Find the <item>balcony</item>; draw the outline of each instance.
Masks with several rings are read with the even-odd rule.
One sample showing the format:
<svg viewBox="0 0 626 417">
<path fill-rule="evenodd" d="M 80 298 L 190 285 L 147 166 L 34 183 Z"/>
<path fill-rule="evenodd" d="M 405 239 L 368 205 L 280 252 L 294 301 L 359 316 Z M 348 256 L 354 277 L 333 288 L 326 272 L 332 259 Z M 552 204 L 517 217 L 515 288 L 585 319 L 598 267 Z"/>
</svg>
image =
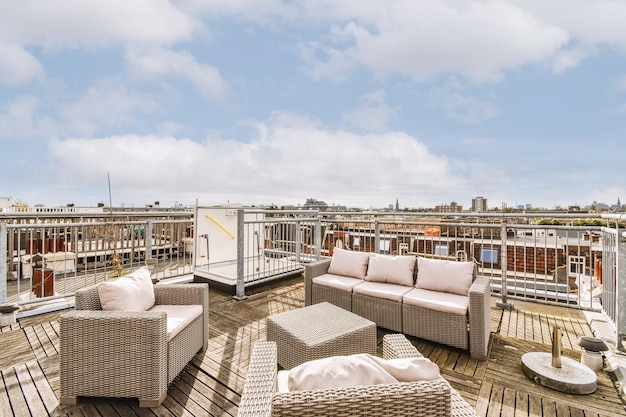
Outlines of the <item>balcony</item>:
<svg viewBox="0 0 626 417">
<path fill-rule="evenodd" d="M 0 270 L 0 301 L 16 303 L 22 307 L 16 324 L 0 328 L 0 350 L 5 353 L 0 360 L 0 415 L 236 415 L 253 342 L 265 339 L 265 320 L 269 315 L 303 307 L 305 299 L 300 264 L 330 253 L 338 243 L 356 250 L 473 259 L 479 263 L 480 273 L 492 279 L 491 325 L 492 337 L 488 360 L 473 361 L 466 352 L 415 338 L 408 338 L 423 354 L 438 364 L 443 375 L 482 416 L 493 415 L 626 415 L 621 365 L 623 297 L 623 250 L 618 218 L 589 217 L 603 224 L 578 226 L 579 218 L 563 216 L 547 225 L 538 224 L 536 216 L 435 217 L 380 214 L 337 214 L 265 212 L 251 219 L 238 211 L 234 227 L 215 214 L 194 236 L 187 252 L 181 240 L 188 237 L 189 219 L 174 221 L 165 234 L 151 220 L 145 220 L 144 239 L 151 236 L 150 245 L 123 243 L 134 240 L 135 223 L 122 227 L 128 237 L 116 243 L 118 248 L 142 248 L 136 254 L 122 257 L 123 270 L 148 262 L 163 280 L 191 280 L 189 272 L 174 273 L 174 266 L 191 265 L 195 270 L 206 264 L 209 271 L 227 263 L 236 265 L 231 291 L 216 291 L 219 282 L 211 283 L 209 349 L 192 362 L 169 388 L 167 400 L 157 409 L 139 409 L 137 400 L 81 398 L 77 406 L 59 406 L 58 316 L 72 306 L 72 290 L 108 279 L 113 270 L 110 260 L 114 247 L 100 247 L 100 261 L 77 262 L 77 271 L 55 273 L 55 294 L 50 296 L 21 295 L 33 288 L 32 279 L 15 274 L 24 267 L 14 252 L 24 250 L 18 233 L 26 227 L 15 223 L 2 225 L 6 270 Z M 598 389 L 594 394 L 574 396 L 547 389 L 528 379 L 521 370 L 520 357 L 524 352 L 550 351 L 552 326 L 556 324 L 563 329 L 564 356 L 579 360 L 582 352 L 576 342 L 580 336 L 596 334 L 613 343 L 602 370 L 598 375 Z M 218 244 L 200 235 L 221 236 L 235 243 L 235 252 L 212 262 L 211 249 Z M 280 266 L 260 274 L 259 257 L 285 260 Z M 58 230 L 58 226 L 28 227 L 40 235 Z M 85 224 L 66 226 L 72 237 L 87 229 Z M 154 245 L 169 245 L 164 257 Z M 390 331 L 378 328 L 379 348 L 382 336 Z M 215 221 L 231 233 L 234 239 L 218 228 Z M 157 242 L 153 237 L 165 235 L 171 238 Z M 172 225 L 187 222 L 179 231 Z M 20 242 L 9 250 L 9 241 Z M 199 277 L 209 281 L 223 278 Z"/>
</svg>

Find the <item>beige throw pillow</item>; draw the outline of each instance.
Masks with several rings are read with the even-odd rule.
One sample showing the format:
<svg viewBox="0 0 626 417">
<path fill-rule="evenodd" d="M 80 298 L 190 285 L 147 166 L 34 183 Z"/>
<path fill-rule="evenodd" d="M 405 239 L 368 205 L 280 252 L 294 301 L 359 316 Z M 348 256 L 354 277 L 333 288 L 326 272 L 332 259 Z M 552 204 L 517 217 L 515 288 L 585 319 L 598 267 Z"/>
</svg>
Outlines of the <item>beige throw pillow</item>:
<svg viewBox="0 0 626 417">
<path fill-rule="evenodd" d="M 308 390 L 396 383 L 401 382 L 411 382 L 423 380 L 434 380 L 440 376 L 439 367 L 427 358 L 406 358 L 387 360 L 368 354 L 358 354 L 347 356 L 337 356 L 310 361 L 302 364 L 289 371 L 288 386 L 290 391 L 308 391 Z"/>
<path fill-rule="evenodd" d="M 149 271 L 147 267 L 142 267 L 128 275 L 120 277 L 114 280 L 103 282 L 98 285 L 98 292 L 103 310 L 114 311 L 145 311 L 154 306 L 155 302 L 154 290 Z"/>
<path fill-rule="evenodd" d="M 418 257 L 418 271 L 417 275 L 416 288 L 445 292 L 467 296 L 472 283 L 474 267 L 474 262 L 461 262 L 445 260 L 431 259 L 422 257 Z"/>
<path fill-rule="evenodd" d="M 369 260 L 369 253 L 352 251 L 335 248 L 328 271 L 331 274 L 347 276 L 357 278 L 364 279 L 366 274 Z"/>
<path fill-rule="evenodd" d="M 374 254 L 370 256 L 369 263 L 365 279 L 368 281 L 383 282 L 409 286 L 413 286 L 413 276 L 416 263 L 416 258 L 413 256 L 394 256 L 378 254 Z"/>
</svg>

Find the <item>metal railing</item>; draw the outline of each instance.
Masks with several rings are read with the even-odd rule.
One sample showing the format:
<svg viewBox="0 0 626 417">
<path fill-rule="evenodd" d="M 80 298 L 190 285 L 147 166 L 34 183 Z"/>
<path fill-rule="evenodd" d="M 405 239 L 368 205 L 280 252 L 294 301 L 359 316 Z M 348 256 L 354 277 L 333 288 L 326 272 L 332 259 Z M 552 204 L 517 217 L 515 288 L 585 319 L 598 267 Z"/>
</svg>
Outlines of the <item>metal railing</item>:
<svg viewBox="0 0 626 417">
<path fill-rule="evenodd" d="M 94 284 L 115 275 L 116 256 L 124 272 L 146 263 L 157 277 L 164 278 L 207 271 L 217 274 L 227 270 L 236 284 L 236 297 L 244 297 L 247 286 L 275 279 L 302 270 L 305 263 L 331 255 L 336 247 L 359 251 L 477 262 L 479 274 L 490 278 L 493 295 L 500 297 L 499 306 L 509 307 L 515 299 L 605 312 L 617 329 L 619 346 L 626 337 L 626 237 L 623 230 L 626 217 L 615 215 L 516 213 L 374 213 L 229 209 L 227 216 L 236 216 L 236 222 L 225 226 L 212 218 L 211 227 L 222 226 L 225 230 L 212 232 L 214 237 L 223 237 L 223 244 L 209 244 L 208 227 L 194 236 L 199 220 L 190 215 L 163 219 L 139 218 L 132 221 L 116 218 L 113 222 L 97 219 L 87 222 L 59 222 L 52 218 L 35 222 L 0 223 L 0 303 L 15 302 L 24 306 L 44 300 L 64 300 L 78 288 Z M 54 290 L 46 289 L 45 268 L 54 271 Z"/>
<path fill-rule="evenodd" d="M 602 304 L 602 309 L 616 330 L 616 337 L 615 344 L 621 353 L 626 353 L 626 306 L 626 229 L 619 227 L 619 222 L 615 228 L 603 228 L 603 248 L 601 264 Z M 606 217 L 613 219 L 618 220 L 626 219 L 626 216 L 619 216 L 614 215 Z"/>
<path fill-rule="evenodd" d="M 241 209 L 237 257 L 237 297 L 245 296 L 245 287 L 259 278 L 244 271 L 257 270 L 259 259 L 266 261 L 269 256 L 286 260 L 295 265 L 332 255 L 334 248 L 341 247 L 351 250 L 396 255 L 413 255 L 434 258 L 477 262 L 479 274 L 490 278 L 493 295 L 500 297 L 499 307 L 512 307 L 512 300 L 523 300 L 546 304 L 565 305 L 572 308 L 606 312 L 616 326 L 620 338 L 624 338 L 626 324 L 623 289 L 626 281 L 626 244 L 613 243 L 610 247 L 611 235 L 618 243 L 623 219 L 619 216 L 606 215 L 533 213 L 529 214 L 505 214 L 367 213 L 348 213 L 264 211 L 264 220 L 245 221 Z M 259 241 L 245 237 L 265 235 L 263 256 L 258 256 Z M 266 280 L 272 279 L 271 272 L 261 277 Z"/>
<path fill-rule="evenodd" d="M 0 223 L 0 304 L 13 303 L 20 305 L 22 314 L 27 315 L 28 307 L 45 306 L 37 311 L 46 311 L 45 305 L 62 307 L 72 304 L 68 299 L 77 290 L 123 274 L 144 265 L 150 268 L 153 279 L 160 280 L 192 273 L 191 252 L 185 251 L 184 238 L 188 236 L 193 226 L 193 218 L 188 214 L 167 219 L 144 219 L 133 221 L 116 218 L 106 222 L 96 218 L 91 221 L 75 222 L 66 218 Z"/>
</svg>

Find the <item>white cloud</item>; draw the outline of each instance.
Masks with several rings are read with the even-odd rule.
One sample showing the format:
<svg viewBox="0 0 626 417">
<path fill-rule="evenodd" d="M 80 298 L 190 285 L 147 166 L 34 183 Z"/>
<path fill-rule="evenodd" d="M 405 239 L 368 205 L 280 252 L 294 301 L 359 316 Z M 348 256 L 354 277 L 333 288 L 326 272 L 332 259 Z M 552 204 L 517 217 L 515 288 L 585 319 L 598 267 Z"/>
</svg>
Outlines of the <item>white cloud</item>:
<svg viewBox="0 0 626 417">
<path fill-rule="evenodd" d="M 504 70 L 515 70 L 526 64 L 544 61 L 558 51 L 568 40 L 568 34 L 558 27 L 545 22 L 511 3 L 499 2 L 402 1 L 380 3 L 380 12 L 375 19 L 369 15 L 363 21 L 351 20 L 343 25 L 341 30 L 334 29 L 332 40 L 341 39 L 341 44 L 322 44 L 317 50 L 328 57 L 311 62 L 310 72 L 318 77 L 333 74 L 335 69 L 334 63 L 340 63 L 339 70 L 344 70 L 347 66 L 346 61 L 366 66 L 380 77 L 400 74 L 422 81 L 440 73 L 454 73 L 459 74 L 477 83 L 499 81 Z M 351 39 L 351 44 L 345 45 L 345 37 Z"/>
<path fill-rule="evenodd" d="M 270 119 L 257 125 L 257 136 L 247 143 L 228 140 L 213 135 L 203 143 L 170 137 L 126 135 L 97 139 L 70 139 L 51 142 L 49 153 L 55 164 L 63 166 L 63 182 L 81 184 L 100 183 L 109 171 L 118 204 L 124 201 L 148 201 L 167 197 L 181 201 L 199 198 L 215 204 L 228 200 L 251 204 L 272 203 L 296 203 L 312 196 L 334 201 L 363 206 L 402 198 L 405 204 L 410 205 L 409 199 L 430 198 L 443 190 L 453 193 L 464 188 L 466 179 L 452 171 L 456 170 L 447 158 L 432 154 L 421 141 L 402 133 L 388 133 L 361 135 L 345 131 L 327 130 L 306 117 L 285 113 L 275 113 Z"/>
<path fill-rule="evenodd" d="M 496 116 L 498 112 L 497 106 L 493 97 L 489 97 L 486 99 L 480 99 L 464 93 L 464 88 L 456 78 L 451 78 L 446 84 L 440 87 L 434 87 L 430 89 L 426 102 L 429 107 L 442 109 L 445 111 L 448 118 L 469 124 L 479 124 Z"/>
<path fill-rule="evenodd" d="M 149 96 L 129 91 L 127 87 L 121 83 L 111 79 L 106 79 L 97 82 L 88 88 L 84 95 L 72 103 L 61 105 L 59 111 L 61 117 L 65 120 L 64 127 L 66 135 L 76 136 L 91 136 L 99 127 L 112 128 L 118 128 L 132 123 L 136 114 L 141 113 L 147 113 L 156 108 L 157 104 L 153 98 Z"/>
<path fill-rule="evenodd" d="M 59 127 L 58 123 L 49 116 L 43 115 L 40 109 L 40 101 L 37 97 L 31 96 L 21 96 L 10 102 L 0 107 L 0 139 L 7 139 L 11 140 L 33 138 L 48 138 L 55 135 L 58 131 Z"/>
<path fill-rule="evenodd" d="M 199 23 L 173 6 L 166 0 L 133 1 L 119 0 L 51 0 L 43 2 L 35 0 L 22 0 L 18 2 L 11 2 L 11 7 L 4 7 L 0 16 L 0 41 L 13 42 L 25 45 L 36 45 L 49 49 L 103 46 L 113 43 L 136 44 L 170 44 L 187 39 L 200 27 Z"/>
<path fill-rule="evenodd" d="M 44 69 L 38 60 L 29 52 L 20 46 L 15 44 L 5 44 L 0 41 L 0 82 L 9 85 L 17 85 L 26 83 L 34 79 L 43 79 L 45 75 Z"/>
<path fill-rule="evenodd" d="M 138 50 L 129 50 L 127 53 L 127 61 L 130 72 L 135 75 L 137 79 L 156 79 L 168 76 L 173 76 L 185 79 L 191 82 L 204 96 L 215 99 L 223 97 L 228 89 L 228 83 L 222 78 L 218 69 L 212 66 L 200 63 L 189 53 L 185 51 L 175 51 L 159 48 L 140 51 Z"/>
<path fill-rule="evenodd" d="M 343 119 L 349 126 L 357 128 L 359 130 L 375 132 L 381 132 L 387 130 L 388 123 L 393 117 L 395 113 L 393 109 L 388 106 L 385 100 L 385 94 L 383 90 L 379 90 L 362 96 L 360 103 L 357 108 L 343 115 Z"/>
</svg>

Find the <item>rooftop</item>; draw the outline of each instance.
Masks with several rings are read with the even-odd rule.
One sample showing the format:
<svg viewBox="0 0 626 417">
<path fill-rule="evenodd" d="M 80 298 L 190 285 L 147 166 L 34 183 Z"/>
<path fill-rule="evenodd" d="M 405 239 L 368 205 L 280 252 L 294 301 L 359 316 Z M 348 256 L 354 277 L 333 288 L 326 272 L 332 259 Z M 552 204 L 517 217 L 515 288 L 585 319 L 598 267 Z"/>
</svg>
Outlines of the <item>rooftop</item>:
<svg viewBox="0 0 626 417">
<path fill-rule="evenodd" d="M 296 276 L 250 293 L 246 299 L 238 301 L 229 296 L 210 289 L 209 347 L 206 352 L 200 353 L 169 387 L 167 398 L 159 408 L 139 409 L 137 399 L 80 398 L 76 406 L 60 406 L 59 401 L 59 317 L 65 310 L 20 318 L 17 324 L 0 328 L 0 416 L 48 415 L 109 416 L 228 416 L 236 414 L 247 372 L 251 348 L 255 342 L 265 340 L 265 325 L 267 316 L 304 307 L 304 290 L 302 276 Z M 491 312 L 492 343 L 487 361 L 472 360 L 467 352 L 411 337 L 410 341 L 427 357 L 439 365 L 443 375 L 477 411 L 480 416 L 494 415 L 583 416 L 626 416 L 625 400 L 622 388 L 605 360 L 605 370 L 598 373 L 598 391 L 589 395 L 570 395 L 551 390 L 536 384 L 522 373 L 520 358 L 523 353 L 534 351 L 551 352 L 551 327 L 557 323 L 563 330 L 564 356 L 579 360 L 581 352 L 576 342 L 580 336 L 593 334 L 589 319 L 584 311 L 566 307 L 515 301 L 515 309 L 502 309 L 496 306 L 496 300 L 493 296 Z M 383 335 L 390 332 L 378 327 L 379 349 Z"/>
</svg>

